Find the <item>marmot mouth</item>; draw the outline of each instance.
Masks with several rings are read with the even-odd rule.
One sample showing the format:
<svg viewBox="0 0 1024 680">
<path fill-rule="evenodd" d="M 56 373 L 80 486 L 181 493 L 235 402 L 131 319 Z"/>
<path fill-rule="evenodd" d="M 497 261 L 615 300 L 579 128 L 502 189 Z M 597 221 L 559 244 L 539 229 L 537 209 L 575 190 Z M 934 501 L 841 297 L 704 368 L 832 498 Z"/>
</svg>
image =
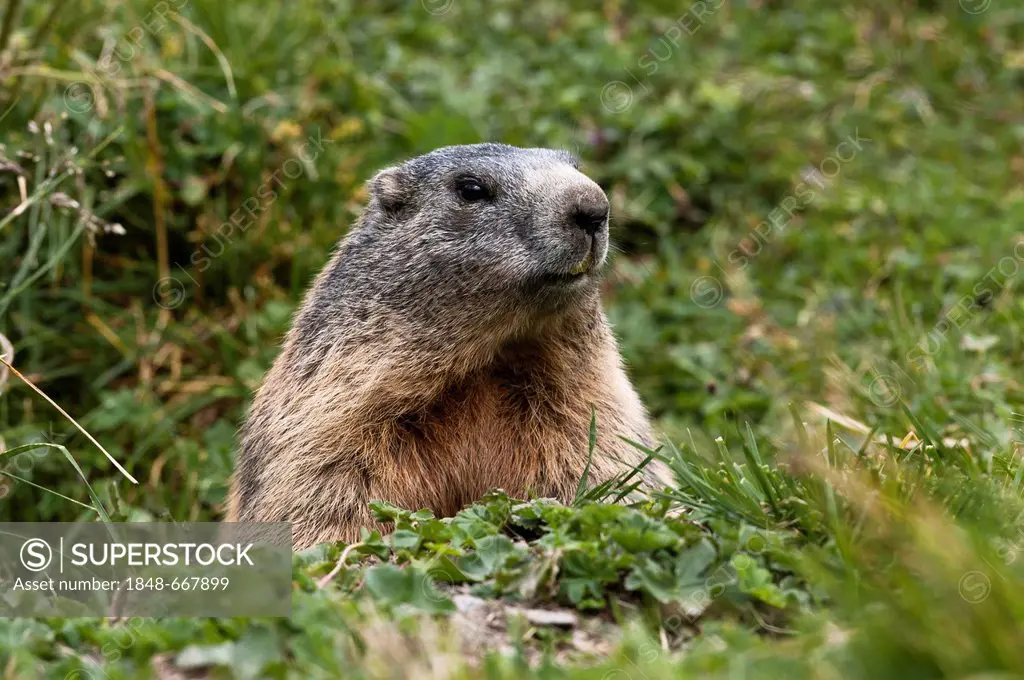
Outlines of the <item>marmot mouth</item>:
<svg viewBox="0 0 1024 680">
<path fill-rule="evenodd" d="M 586 277 L 587 273 L 585 270 L 584 272 L 574 273 L 569 272 L 545 274 L 540 277 L 540 283 L 547 285 L 567 285 L 580 280 Z"/>
<path fill-rule="evenodd" d="M 569 274 L 574 276 L 583 274 L 590 270 L 592 266 L 594 257 L 594 245 L 591 241 L 591 245 L 587 252 L 585 258 L 570 270 Z"/>
<path fill-rule="evenodd" d="M 549 273 L 540 275 L 537 280 L 543 286 L 569 286 L 588 278 L 588 275 L 593 273 L 600 268 L 595 266 L 595 244 L 592 240 L 584 258 L 567 271 Z"/>
</svg>

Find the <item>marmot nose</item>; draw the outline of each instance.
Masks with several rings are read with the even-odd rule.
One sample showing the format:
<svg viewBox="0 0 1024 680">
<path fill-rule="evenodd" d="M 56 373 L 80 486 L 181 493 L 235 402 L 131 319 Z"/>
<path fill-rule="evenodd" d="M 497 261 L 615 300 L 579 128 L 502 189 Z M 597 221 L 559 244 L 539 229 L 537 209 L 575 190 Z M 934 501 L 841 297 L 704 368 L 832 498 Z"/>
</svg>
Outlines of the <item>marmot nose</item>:
<svg viewBox="0 0 1024 680">
<path fill-rule="evenodd" d="M 592 194 L 580 198 L 574 207 L 570 215 L 570 219 L 573 224 L 592 236 L 599 231 L 607 222 L 609 211 L 609 205 L 607 199 L 601 194 Z"/>
</svg>

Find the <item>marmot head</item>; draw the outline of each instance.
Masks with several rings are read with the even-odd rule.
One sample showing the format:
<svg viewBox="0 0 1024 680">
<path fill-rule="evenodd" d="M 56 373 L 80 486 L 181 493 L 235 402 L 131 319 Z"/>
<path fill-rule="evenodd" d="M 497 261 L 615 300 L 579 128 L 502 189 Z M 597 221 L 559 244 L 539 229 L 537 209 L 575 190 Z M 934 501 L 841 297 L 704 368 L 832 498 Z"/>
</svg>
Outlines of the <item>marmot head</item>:
<svg viewBox="0 0 1024 680">
<path fill-rule="evenodd" d="M 377 344 L 399 344 L 424 350 L 418 355 L 407 349 L 405 357 L 431 356 L 460 348 L 478 358 L 514 339 L 538 338 L 554 328 L 593 328 L 599 313 L 600 273 L 608 252 L 608 200 L 598 185 L 578 171 L 575 158 L 567 152 L 543 149 L 523 149 L 498 143 L 442 148 L 380 172 L 369 181 L 369 205 L 316 283 L 293 327 L 299 353 L 315 364 L 318 348 L 331 345 L 376 349 Z"/>
<path fill-rule="evenodd" d="M 481 295 L 490 292 L 503 296 L 567 300 L 597 289 L 599 274 L 608 250 L 608 200 L 598 185 L 580 172 L 575 158 L 567 152 L 490 143 L 442 148 L 380 172 L 369 183 L 371 200 L 362 227 L 374 230 L 374 243 L 395 253 L 407 253 L 409 266 L 429 264 L 426 270 L 444 275 L 450 283 L 463 283 Z"/>
</svg>

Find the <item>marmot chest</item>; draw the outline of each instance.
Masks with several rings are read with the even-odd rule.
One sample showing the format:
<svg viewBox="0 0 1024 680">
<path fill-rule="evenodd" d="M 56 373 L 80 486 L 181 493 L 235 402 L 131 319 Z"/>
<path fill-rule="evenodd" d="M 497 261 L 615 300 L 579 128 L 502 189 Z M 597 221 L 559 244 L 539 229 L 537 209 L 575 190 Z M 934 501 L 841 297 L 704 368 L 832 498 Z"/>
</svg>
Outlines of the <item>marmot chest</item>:
<svg viewBox="0 0 1024 680">
<path fill-rule="evenodd" d="M 586 461 L 590 413 L 582 397 L 573 398 L 558 386 L 542 380 L 488 374 L 477 377 L 449 391 L 426 411 L 407 422 L 407 443 L 416 453 L 411 452 L 422 466 L 422 480 L 438 479 L 438 484 L 424 483 L 423 489 L 433 499 L 421 499 L 446 514 L 453 513 L 491 489 L 500 488 L 520 498 L 527 493 L 562 497 L 578 480 Z M 436 474 L 439 468 L 446 471 L 441 477 Z"/>
</svg>

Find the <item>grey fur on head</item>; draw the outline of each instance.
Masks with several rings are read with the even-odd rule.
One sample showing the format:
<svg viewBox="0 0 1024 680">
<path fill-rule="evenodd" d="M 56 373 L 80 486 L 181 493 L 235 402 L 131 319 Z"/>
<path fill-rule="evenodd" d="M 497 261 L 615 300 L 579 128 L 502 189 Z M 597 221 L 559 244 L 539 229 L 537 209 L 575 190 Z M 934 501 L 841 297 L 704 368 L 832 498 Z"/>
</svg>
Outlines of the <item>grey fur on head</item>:
<svg viewBox="0 0 1024 680">
<path fill-rule="evenodd" d="M 328 268 L 318 294 L 321 305 L 306 310 L 298 324 L 311 336 L 335 320 L 358 323 L 369 316 L 369 304 L 379 313 L 381 306 L 427 333 L 436 333 L 452 341 L 475 326 L 506 323 L 512 315 L 529 322 L 586 297 L 596 297 L 599 275 L 608 251 L 607 199 L 597 184 L 579 172 L 576 158 L 568 152 L 538 148 L 524 149 L 500 143 L 445 147 L 379 172 L 369 181 L 370 199 L 365 214 L 342 246 L 345 253 Z M 469 202 L 460 196 L 460 183 L 478 182 L 487 197 Z M 580 209 L 601 216 L 590 233 L 573 222 Z"/>
<path fill-rule="evenodd" d="M 599 186 L 578 171 L 577 159 L 567 152 L 544 149 L 522 149 L 504 144 L 485 144 L 445 147 L 378 173 L 370 182 L 371 201 L 365 223 L 374 225 L 372 237 L 378 242 L 392 243 L 400 249 L 411 249 L 409 265 L 430 258 L 433 271 L 449 269 L 451 275 L 472 274 L 476 286 L 492 284 L 503 294 L 513 289 L 535 292 L 553 277 L 563 276 L 584 259 L 591 244 L 585 234 L 572 228 L 570 213 L 582 203 L 592 204 L 606 217 L 609 204 Z M 480 183 L 488 197 L 469 203 L 458 196 L 459 182 L 468 180 Z M 607 230 L 601 228 L 595 235 L 596 266 L 602 264 L 607 251 Z M 388 233 L 400 226 L 401 233 Z"/>
</svg>

